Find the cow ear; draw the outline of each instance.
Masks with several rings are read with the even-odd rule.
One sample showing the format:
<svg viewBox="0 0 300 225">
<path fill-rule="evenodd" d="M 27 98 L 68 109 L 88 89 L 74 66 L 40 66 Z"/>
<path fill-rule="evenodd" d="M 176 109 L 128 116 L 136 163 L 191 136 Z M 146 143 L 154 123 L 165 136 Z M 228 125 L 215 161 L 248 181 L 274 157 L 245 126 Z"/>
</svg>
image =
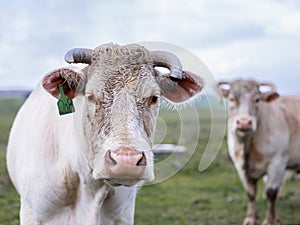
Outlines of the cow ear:
<svg viewBox="0 0 300 225">
<path fill-rule="evenodd" d="M 85 76 L 83 70 L 80 72 L 76 72 L 75 70 L 67 68 L 60 68 L 62 69 L 55 70 L 51 72 L 44 77 L 42 82 L 43 88 L 53 96 L 56 98 L 60 98 L 59 85 L 62 84 L 64 92 L 65 95 L 72 99 L 73 99 L 80 90 L 82 87 L 85 79 L 84 78 Z"/>
<path fill-rule="evenodd" d="M 166 75 L 162 76 L 159 76 L 159 83 L 161 90 L 162 96 L 173 102 L 178 103 L 185 101 L 189 99 L 200 92 L 202 89 L 204 85 L 204 83 L 203 79 L 199 76 L 187 71 L 183 71 L 182 74 L 182 79 L 178 81 L 178 80 L 174 81 L 170 79 L 170 77 Z"/>
<path fill-rule="evenodd" d="M 262 95 L 261 99 L 266 102 L 271 102 L 276 99 L 280 96 L 277 92 L 271 91 L 263 93 L 262 93 L 261 97 Z"/>
</svg>

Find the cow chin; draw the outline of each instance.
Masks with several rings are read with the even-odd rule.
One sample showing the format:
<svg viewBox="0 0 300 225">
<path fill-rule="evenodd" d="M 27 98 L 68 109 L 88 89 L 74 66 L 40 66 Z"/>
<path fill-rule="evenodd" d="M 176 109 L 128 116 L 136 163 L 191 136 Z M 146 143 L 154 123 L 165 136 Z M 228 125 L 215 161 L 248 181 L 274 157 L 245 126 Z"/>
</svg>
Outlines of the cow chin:
<svg viewBox="0 0 300 225">
<path fill-rule="evenodd" d="M 147 178 L 134 179 L 122 178 L 109 178 L 97 177 L 93 176 L 95 180 L 102 180 L 107 184 L 110 186 L 114 187 L 119 186 L 127 186 L 142 185 L 146 181 L 152 181 L 154 178 L 155 177 L 151 178 L 147 179 Z"/>
<path fill-rule="evenodd" d="M 153 181 L 154 179 L 154 173 L 149 170 L 149 171 L 146 169 L 151 169 L 147 167 L 143 174 L 130 174 L 126 173 L 126 169 L 123 174 L 119 174 L 119 176 L 113 176 L 110 172 L 106 171 L 104 173 L 98 172 L 95 169 L 92 173 L 92 175 L 93 179 L 98 180 L 104 180 L 105 183 L 111 186 L 126 186 L 141 185 L 146 181 Z"/>
<path fill-rule="evenodd" d="M 104 182 L 110 186 L 114 187 L 119 186 L 126 186 L 128 187 L 136 185 L 141 185 L 145 182 L 143 180 L 139 180 L 125 179 L 105 179 Z"/>
<path fill-rule="evenodd" d="M 252 136 L 255 131 L 252 129 L 236 129 L 236 133 L 235 131 L 237 137 L 241 139 L 246 139 Z"/>
</svg>

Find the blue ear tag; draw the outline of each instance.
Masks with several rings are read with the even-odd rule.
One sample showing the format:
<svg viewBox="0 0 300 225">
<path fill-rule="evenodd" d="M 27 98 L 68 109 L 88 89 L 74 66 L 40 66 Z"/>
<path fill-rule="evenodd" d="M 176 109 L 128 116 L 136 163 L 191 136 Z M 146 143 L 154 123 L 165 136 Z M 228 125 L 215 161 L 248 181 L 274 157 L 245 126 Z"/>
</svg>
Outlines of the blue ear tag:
<svg viewBox="0 0 300 225">
<path fill-rule="evenodd" d="M 75 110 L 72 99 L 68 97 L 64 94 L 63 85 L 61 84 L 59 85 L 60 97 L 57 103 L 58 108 L 59 112 L 59 115 L 63 115 L 75 112 Z"/>
</svg>

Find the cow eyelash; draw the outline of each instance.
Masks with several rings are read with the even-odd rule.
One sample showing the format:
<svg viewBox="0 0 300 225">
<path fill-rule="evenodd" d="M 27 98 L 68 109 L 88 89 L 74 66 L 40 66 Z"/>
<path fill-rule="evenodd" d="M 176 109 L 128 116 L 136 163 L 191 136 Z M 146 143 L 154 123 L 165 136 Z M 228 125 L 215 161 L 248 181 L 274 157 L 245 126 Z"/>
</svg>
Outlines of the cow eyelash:
<svg viewBox="0 0 300 225">
<path fill-rule="evenodd" d="M 157 96 L 152 96 L 148 98 L 148 105 L 149 107 L 156 104 L 158 101 L 159 97 Z"/>
</svg>

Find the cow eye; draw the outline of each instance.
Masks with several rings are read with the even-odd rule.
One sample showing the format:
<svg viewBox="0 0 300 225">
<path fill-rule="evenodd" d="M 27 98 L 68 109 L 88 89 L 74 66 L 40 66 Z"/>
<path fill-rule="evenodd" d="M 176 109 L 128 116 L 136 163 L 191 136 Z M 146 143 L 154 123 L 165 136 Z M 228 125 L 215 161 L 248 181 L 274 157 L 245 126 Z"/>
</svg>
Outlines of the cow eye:
<svg viewBox="0 0 300 225">
<path fill-rule="evenodd" d="M 88 95 L 88 97 L 87 97 L 89 101 L 93 101 L 95 99 L 94 95 Z"/>
<path fill-rule="evenodd" d="M 156 96 L 151 96 L 150 98 L 149 96 L 148 102 L 148 106 L 150 106 L 155 105 L 158 101 L 158 97 Z"/>
<path fill-rule="evenodd" d="M 88 94 L 87 96 L 87 100 L 91 103 L 96 104 L 96 99 L 94 95 L 92 94 Z"/>
<path fill-rule="evenodd" d="M 258 97 L 256 98 L 255 99 L 255 103 L 258 103 L 260 100 L 260 98 Z"/>
</svg>

